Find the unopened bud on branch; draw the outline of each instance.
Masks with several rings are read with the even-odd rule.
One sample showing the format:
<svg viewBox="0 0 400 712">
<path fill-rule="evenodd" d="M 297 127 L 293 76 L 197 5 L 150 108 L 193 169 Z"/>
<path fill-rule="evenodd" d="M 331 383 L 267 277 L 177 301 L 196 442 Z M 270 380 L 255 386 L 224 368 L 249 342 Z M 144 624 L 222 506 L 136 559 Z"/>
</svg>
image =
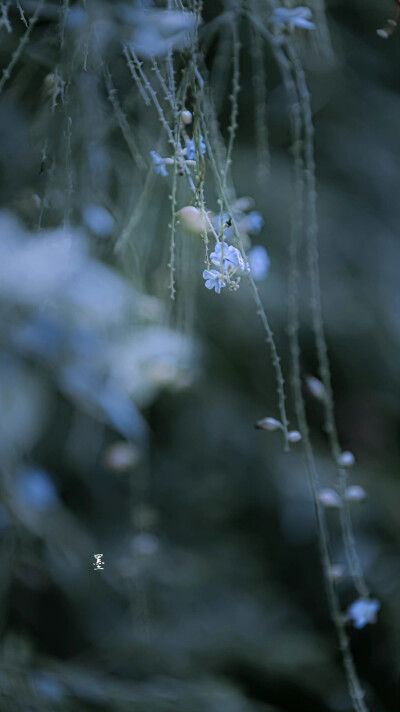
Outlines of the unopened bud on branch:
<svg viewBox="0 0 400 712">
<path fill-rule="evenodd" d="M 366 500 L 367 495 L 363 487 L 356 485 L 351 485 L 346 490 L 345 497 L 347 501 L 354 502 L 362 502 Z"/>
<path fill-rule="evenodd" d="M 355 458 L 353 454 L 349 451 L 343 451 L 338 458 L 338 463 L 340 467 L 348 468 L 349 467 L 353 466 L 355 462 Z"/>
<path fill-rule="evenodd" d="M 289 442 L 293 443 L 297 443 L 298 442 L 302 439 L 302 437 L 299 431 L 294 430 L 288 432 L 288 438 Z"/>
<path fill-rule="evenodd" d="M 323 400 L 325 396 L 325 388 L 323 384 L 320 380 L 313 376 L 306 376 L 306 383 L 308 390 L 311 395 L 317 399 Z"/>
<path fill-rule="evenodd" d="M 319 501 L 324 507 L 333 508 L 337 508 L 341 507 L 341 500 L 337 492 L 333 489 L 325 488 L 327 489 L 322 489 L 318 492 L 317 497 Z"/>
<path fill-rule="evenodd" d="M 256 428 L 268 431 L 274 431 L 283 427 L 281 422 L 271 417 L 267 417 L 258 421 L 255 425 Z"/>
<path fill-rule="evenodd" d="M 183 110 L 181 113 L 181 119 L 183 124 L 186 125 L 190 125 L 192 122 L 192 113 L 188 110 Z"/>
</svg>

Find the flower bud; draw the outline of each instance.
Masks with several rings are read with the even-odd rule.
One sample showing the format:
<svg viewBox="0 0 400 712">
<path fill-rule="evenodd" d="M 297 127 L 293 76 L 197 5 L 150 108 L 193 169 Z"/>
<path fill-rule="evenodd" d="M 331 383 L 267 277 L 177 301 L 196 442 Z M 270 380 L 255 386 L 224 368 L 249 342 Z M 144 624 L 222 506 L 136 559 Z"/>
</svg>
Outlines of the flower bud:
<svg viewBox="0 0 400 712">
<path fill-rule="evenodd" d="M 44 81 L 46 88 L 50 90 L 51 89 L 52 89 L 55 83 L 56 78 L 54 73 L 50 73 L 45 76 Z"/>
<path fill-rule="evenodd" d="M 282 426 L 281 422 L 271 417 L 267 417 L 258 421 L 255 425 L 256 428 L 268 431 L 274 431 L 280 428 L 282 428 Z"/>
<path fill-rule="evenodd" d="M 287 436 L 290 443 L 295 443 L 299 442 L 302 438 L 302 437 L 299 431 L 293 430 L 295 431 L 289 431 Z"/>
<path fill-rule="evenodd" d="M 343 451 L 338 458 L 338 465 L 345 468 L 350 467 L 354 465 L 355 459 L 354 454 L 349 451 Z"/>
<path fill-rule="evenodd" d="M 320 380 L 313 376 L 306 376 L 306 383 L 309 393 L 317 399 L 323 400 L 325 396 L 325 388 L 323 384 Z"/>
<path fill-rule="evenodd" d="M 346 490 L 345 497 L 347 501 L 354 502 L 362 502 L 366 499 L 367 495 L 363 487 L 356 485 L 351 485 Z"/>
<path fill-rule="evenodd" d="M 183 110 L 181 113 L 181 119 L 183 124 L 186 125 L 186 126 L 191 124 L 192 122 L 192 113 L 188 110 Z"/>
<path fill-rule="evenodd" d="M 345 572 L 344 566 L 340 564 L 332 564 L 330 568 L 329 569 L 329 576 L 333 582 L 338 582 L 343 579 Z"/>
<path fill-rule="evenodd" d="M 183 225 L 191 232 L 196 234 L 205 233 L 211 229 L 207 222 L 205 215 L 197 208 L 189 205 L 182 208 L 178 213 L 178 214 Z"/>
<path fill-rule="evenodd" d="M 106 450 L 104 456 L 104 462 L 109 469 L 118 472 L 127 472 L 139 462 L 140 458 L 140 452 L 138 448 L 128 442 L 120 441 L 109 446 Z"/>
<path fill-rule="evenodd" d="M 341 500 L 337 492 L 332 489 L 327 488 L 319 491 L 317 495 L 318 500 L 324 507 L 335 508 L 341 507 Z"/>
</svg>

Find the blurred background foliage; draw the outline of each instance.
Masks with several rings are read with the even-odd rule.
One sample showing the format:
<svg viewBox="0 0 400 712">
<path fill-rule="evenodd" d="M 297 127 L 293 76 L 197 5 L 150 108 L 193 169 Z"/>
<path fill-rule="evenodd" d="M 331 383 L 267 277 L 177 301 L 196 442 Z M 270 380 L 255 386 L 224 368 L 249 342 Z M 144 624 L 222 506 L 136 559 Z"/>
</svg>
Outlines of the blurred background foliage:
<svg viewBox="0 0 400 712">
<path fill-rule="evenodd" d="M 1 585 L 0 710 L 44 710 L 166 712 L 345 712 L 350 707 L 335 636 L 329 618 L 320 567 L 313 508 L 299 447 L 284 455 L 279 434 L 256 431 L 252 424 L 261 417 L 277 414 L 273 372 L 248 287 L 218 295 L 204 289 L 202 240 L 177 227 L 176 301 L 168 299 L 170 183 L 153 172 L 148 152 L 163 145 L 160 121 L 133 81 L 121 48 L 133 42 L 163 104 L 163 96 L 146 53 L 163 57 L 173 46 L 178 73 L 187 50 L 179 22 L 169 26 L 160 6 L 127 2 L 21 2 L 2 2 L 0 65 L 7 68 L 32 16 L 37 15 L 28 41 L 3 82 L 0 104 L 0 321 Z M 328 34 L 321 1 L 312 0 L 316 34 L 296 32 L 311 89 L 315 127 L 323 302 L 341 445 L 357 454 L 350 481 L 367 489 L 368 501 L 353 508 L 357 542 L 368 582 L 383 606 L 377 624 L 349 634 L 362 681 L 373 712 L 394 712 L 399 706 L 400 555 L 399 482 L 400 202 L 397 197 L 400 148 L 400 33 L 383 42 L 375 33 L 393 13 L 392 1 L 332 0 L 327 7 Z M 266 247 L 272 262 L 268 278 L 259 288 L 288 374 L 287 315 L 288 236 L 293 198 L 288 105 L 273 54 L 266 52 L 270 173 L 259 178 L 253 119 L 259 107 L 254 93 L 249 24 L 241 19 L 239 126 L 233 157 L 233 178 L 238 196 L 250 196 L 265 220 L 258 242 Z M 229 23 L 240 3 L 204 1 L 200 35 L 223 136 L 228 139 L 232 58 Z M 307 405 L 322 481 L 329 485 L 332 475 L 320 404 L 307 395 Z M 317 375 L 305 268 L 301 340 L 304 374 Z M 335 511 L 328 513 L 335 560 L 345 564 Z M 344 608 L 355 598 L 347 577 L 338 586 Z M 206 178 L 207 209 L 218 211 L 213 183 Z M 178 185 L 178 208 L 190 201 L 188 190 Z M 104 570 L 93 571 L 94 553 L 103 552 Z M 296 427 L 289 393 L 288 408 Z"/>
</svg>

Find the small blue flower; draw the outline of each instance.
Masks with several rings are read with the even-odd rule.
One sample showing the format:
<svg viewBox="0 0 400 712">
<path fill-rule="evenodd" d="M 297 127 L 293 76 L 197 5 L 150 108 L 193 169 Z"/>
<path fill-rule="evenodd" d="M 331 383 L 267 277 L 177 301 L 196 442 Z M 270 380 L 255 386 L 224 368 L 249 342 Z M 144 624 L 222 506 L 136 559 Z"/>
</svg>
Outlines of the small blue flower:
<svg viewBox="0 0 400 712">
<path fill-rule="evenodd" d="M 196 152 L 195 141 L 193 137 L 192 139 L 188 140 L 186 147 L 187 151 L 187 160 L 196 160 Z M 206 151 L 206 146 L 202 135 L 200 135 L 199 144 L 200 154 L 203 159 Z"/>
<path fill-rule="evenodd" d="M 358 629 L 364 628 L 369 623 L 376 623 L 376 615 L 381 606 L 380 602 L 378 600 L 374 599 L 359 598 L 349 606 L 347 613 L 350 620 L 352 620 L 354 627 Z"/>
<path fill-rule="evenodd" d="M 210 290 L 215 289 L 215 291 L 218 295 L 220 292 L 222 287 L 225 287 L 225 283 L 222 279 L 221 273 L 216 270 L 203 270 L 203 277 L 206 281 L 205 283 L 205 287 Z"/>
<path fill-rule="evenodd" d="M 258 234 L 261 230 L 264 224 L 264 220 L 261 214 L 257 211 L 251 211 L 247 216 L 248 225 L 247 232 L 250 234 Z"/>
<path fill-rule="evenodd" d="M 83 218 L 86 225 L 91 231 L 95 235 L 99 237 L 107 237 L 112 233 L 114 226 L 114 219 L 110 213 L 104 207 L 99 205 L 89 204 L 83 209 Z"/>
<path fill-rule="evenodd" d="M 236 271 L 239 267 L 240 271 L 244 271 L 248 268 L 239 250 L 232 245 L 228 245 L 224 242 L 218 242 L 214 251 L 210 256 L 211 261 L 222 270 L 222 269 L 227 270 L 229 267 L 231 271 Z"/>
<path fill-rule="evenodd" d="M 166 167 L 166 159 L 164 159 L 155 151 L 153 150 L 149 152 L 151 156 L 154 164 L 156 168 L 156 172 L 157 174 L 162 176 L 163 177 L 167 177 L 168 173 Z"/>
<path fill-rule="evenodd" d="M 270 263 L 270 259 L 268 255 L 267 250 L 262 246 L 255 246 L 249 251 L 248 256 L 250 268 L 251 273 L 254 280 L 262 280 L 266 278 L 269 269 Z"/>
<path fill-rule="evenodd" d="M 283 8 L 276 8 L 272 14 L 271 23 L 279 27 L 286 25 L 291 29 L 298 27 L 304 29 L 312 30 L 315 29 L 315 24 L 310 19 L 312 15 L 311 9 L 307 7 L 301 6 L 293 9 Z"/>
</svg>

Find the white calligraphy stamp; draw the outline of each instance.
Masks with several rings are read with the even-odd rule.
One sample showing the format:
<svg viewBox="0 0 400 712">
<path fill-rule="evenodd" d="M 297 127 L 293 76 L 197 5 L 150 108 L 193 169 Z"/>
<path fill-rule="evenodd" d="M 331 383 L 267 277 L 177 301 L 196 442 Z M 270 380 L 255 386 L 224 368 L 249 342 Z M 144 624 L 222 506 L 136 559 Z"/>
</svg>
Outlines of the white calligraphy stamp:
<svg viewBox="0 0 400 712">
<path fill-rule="evenodd" d="M 93 563 L 94 567 L 94 570 L 102 570 L 105 568 L 101 564 L 105 563 L 101 561 L 103 554 L 95 554 L 94 557 L 96 560 L 97 561 Z"/>
</svg>

